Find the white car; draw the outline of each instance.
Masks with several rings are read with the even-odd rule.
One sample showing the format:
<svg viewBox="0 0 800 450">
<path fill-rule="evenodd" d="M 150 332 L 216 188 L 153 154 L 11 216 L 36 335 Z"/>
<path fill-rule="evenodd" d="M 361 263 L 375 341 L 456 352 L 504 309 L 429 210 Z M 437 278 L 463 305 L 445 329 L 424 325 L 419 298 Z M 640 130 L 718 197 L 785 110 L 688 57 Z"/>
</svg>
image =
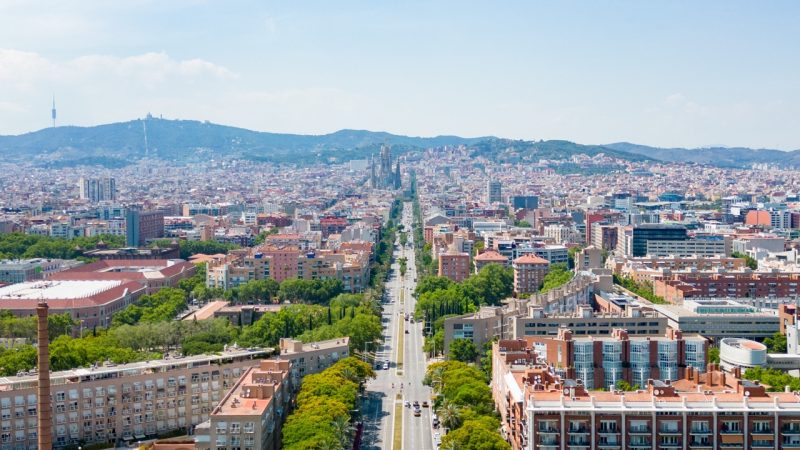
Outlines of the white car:
<svg viewBox="0 0 800 450">
<path fill-rule="evenodd" d="M 383 368 L 384 370 L 388 370 L 390 365 L 389 366 L 389 362 L 384 362 Z"/>
</svg>

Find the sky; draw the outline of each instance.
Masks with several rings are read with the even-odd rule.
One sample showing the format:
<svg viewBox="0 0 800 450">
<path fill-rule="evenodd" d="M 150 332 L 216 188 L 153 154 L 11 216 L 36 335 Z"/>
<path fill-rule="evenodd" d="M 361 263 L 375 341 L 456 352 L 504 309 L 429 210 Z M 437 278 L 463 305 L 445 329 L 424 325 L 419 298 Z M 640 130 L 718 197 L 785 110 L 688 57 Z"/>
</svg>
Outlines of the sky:
<svg viewBox="0 0 800 450">
<path fill-rule="evenodd" d="M 490 135 L 519 139 L 564 139 L 591 145 L 625 141 L 662 147 L 739 146 L 800 150 L 800 1 L 501 1 L 348 1 L 52 0 L 0 0 L 0 135 L 21 134 L 50 126 L 51 101 L 55 95 L 59 125 L 87 126 L 129 120 L 151 114 L 168 118 L 203 120 L 262 131 L 321 134 L 348 128 L 421 136 L 452 134 L 471 137 Z"/>
</svg>

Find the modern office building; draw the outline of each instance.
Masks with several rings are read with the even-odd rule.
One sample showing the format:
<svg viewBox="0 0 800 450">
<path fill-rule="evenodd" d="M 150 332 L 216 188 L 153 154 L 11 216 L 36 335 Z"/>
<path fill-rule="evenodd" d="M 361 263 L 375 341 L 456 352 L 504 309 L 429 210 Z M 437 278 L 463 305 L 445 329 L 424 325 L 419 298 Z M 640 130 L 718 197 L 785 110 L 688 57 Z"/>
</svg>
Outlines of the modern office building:
<svg viewBox="0 0 800 450">
<path fill-rule="evenodd" d="M 511 197 L 511 205 L 513 209 L 527 209 L 531 210 L 539 208 L 539 197 L 534 195 L 518 195 Z"/>
<path fill-rule="evenodd" d="M 647 255 L 647 250 L 648 242 L 655 241 L 679 241 L 688 239 L 687 230 L 685 227 L 677 225 L 655 224 L 640 224 L 632 227 L 630 238 L 631 239 L 629 256 L 640 257 Z"/>
<path fill-rule="evenodd" d="M 489 180 L 487 183 L 487 189 L 486 200 L 488 204 L 498 203 L 502 203 L 502 182 L 495 180 Z"/>
<path fill-rule="evenodd" d="M 646 244 L 646 255 L 651 256 L 659 257 L 674 256 L 680 257 L 699 256 L 711 257 L 718 256 L 730 256 L 732 252 L 732 241 L 730 237 L 722 236 L 706 236 L 701 238 L 697 238 L 670 240 L 648 240 Z"/>
<path fill-rule="evenodd" d="M 144 246 L 151 240 L 165 237 L 164 230 L 164 219 L 165 215 L 163 211 L 153 210 L 155 211 L 142 211 L 135 209 L 128 209 L 125 216 L 126 222 L 126 244 L 130 247 L 137 247 Z"/>
<path fill-rule="evenodd" d="M 53 448 L 76 447 L 80 445 L 132 443 L 172 431 L 189 429 L 207 420 L 214 408 L 248 368 L 274 352 L 270 349 L 229 349 L 216 355 L 174 356 L 159 360 L 117 365 L 108 364 L 81 369 L 50 373 L 53 413 Z M 0 449 L 37 449 L 37 373 L 0 378 L 0 406 L 2 425 Z"/>
<path fill-rule="evenodd" d="M 762 311 L 758 308 L 742 304 L 731 300 L 721 299 L 702 300 L 698 299 L 684 301 L 682 306 L 678 305 L 653 305 L 652 308 L 668 319 L 668 325 L 672 328 L 680 330 L 686 334 L 700 334 L 708 338 L 717 339 L 732 337 L 754 339 L 762 339 L 770 336 L 779 331 L 780 318 L 775 314 Z"/>
</svg>

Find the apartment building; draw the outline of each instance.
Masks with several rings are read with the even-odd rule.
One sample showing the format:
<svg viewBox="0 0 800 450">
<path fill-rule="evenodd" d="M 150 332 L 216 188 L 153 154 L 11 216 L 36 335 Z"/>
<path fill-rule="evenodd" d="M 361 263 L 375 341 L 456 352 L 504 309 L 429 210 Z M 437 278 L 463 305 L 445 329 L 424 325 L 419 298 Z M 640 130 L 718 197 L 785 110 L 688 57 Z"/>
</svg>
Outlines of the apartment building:
<svg viewBox="0 0 800 450">
<path fill-rule="evenodd" d="M 270 359 L 260 361 L 259 366 L 247 368 L 238 380 L 210 414 L 209 422 L 198 428 L 195 442 L 197 450 L 274 450 L 280 448 L 280 438 L 282 425 L 289 411 L 292 398 L 292 380 L 290 376 L 291 361 Z"/>
<path fill-rule="evenodd" d="M 461 282 L 470 276 L 470 254 L 461 252 L 446 252 L 438 255 L 438 276 L 446 277 L 456 282 Z"/>
<path fill-rule="evenodd" d="M 688 367 L 684 378 L 673 382 L 649 380 L 644 388 L 634 392 L 618 392 L 589 391 L 579 380 L 564 379 L 541 367 L 511 372 L 505 377 L 510 388 L 496 396 L 508 412 L 503 421 L 503 431 L 514 449 L 546 450 L 590 448 L 643 450 L 676 448 L 707 449 L 739 448 L 746 449 L 800 448 L 800 395 L 790 392 L 772 393 L 759 383 L 741 379 L 738 371 L 732 374 L 721 372 L 717 366 L 711 364 L 705 374 Z"/>
<path fill-rule="evenodd" d="M 713 271 L 679 271 L 671 272 L 660 279 L 654 280 L 653 287 L 655 294 L 672 303 L 679 303 L 685 299 L 696 298 L 735 298 L 740 297 L 759 298 L 763 297 L 774 298 L 780 298 L 784 297 L 795 298 L 799 295 L 798 286 L 800 279 L 800 273 L 789 273 L 774 271 L 757 272 L 749 270 L 729 271 L 720 269 Z"/>
<path fill-rule="evenodd" d="M 206 283 L 208 287 L 233 288 L 250 281 L 271 278 L 279 282 L 291 278 L 314 279 L 336 278 L 342 281 L 344 290 L 348 292 L 360 292 L 368 286 L 370 271 L 370 253 L 359 248 L 354 249 L 342 248 L 338 251 L 330 250 L 303 251 L 297 247 L 291 246 L 283 247 L 263 246 L 258 248 L 232 251 L 226 258 L 208 263 Z"/>
<path fill-rule="evenodd" d="M 514 279 L 514 294 L 520 294 L 532 293 L 539 290 L 549 269 L 549 262 L 545 259 L 530 254 L 514 259 L 512 264 Z"/>
<path fill-rule="evenodd" d="M 207 420 L 213 409 L 247 369 L 255 364 L 255 360 L 268 357 L 274 352 L 270 349 L 245 349 L 231 348 L 217 355 L 174 356 L 155 361 L 146 361 L 121 365 L 107 364 L 90 368 L 51 373 L 51 384 L 53 415 L 53 442 L 55 448 L 92 444 L 132 442 L 176 430 L 191 428 Z M 33 373 L 0 379 L 0 407 L 1 417 L 0 450 L 37 449 L 37 375 Z"/>
<path fill-rule="evenodd" d="M 623 379 L 631 385 L 645 386 L 648 379 L 676 380 L 683 376 L 686 367 L 693 367 L 700 371 L 704 371 L 707 361 L 708 341 L 700 335 L 685 335 L 678 330 L 668 329 L 664 335 L 636 336 L 621 328 L 613 328 L 610 334 L 603 336 L 575 336 L 571 330 L 562 327 L 556 336 L 533 336 L 517 341 L 500 341 L 508 348 L 513 347 L 534 352 L 547 363 L 560 369 L 566 378 L 580 379 L 588 389 L 601 388 L 610 389 Z"/>
<path fill-rule="evenodd" d="M 636 258 L 631 257 L 611 256 L 606 261 L 606 267 L 612 270 L 617 275 L 630 278 L 639 283 L 651 283 L 656 279 L 661 279 L 669 276 L 672 272 L 693 271 L 713 271 L 719 269 L 733 271 L 740 271 L 746 269 L 746 261 L 742 258 L 727 257 L 722 255 L 706 256 L 693 255 L 684 257 L 672 255 L 666 256 L 651 256 Z"/>
<path fill-rule="evenodd" d="M 480 271 L 480 269 L 489 264 L 498 264 L 504 266 L 508 266 L 510 259 L 493 250 L 488 250 L 484 252 L 479 254 L 474 258 L 475 270 L 476 273 Z"/>
<path fill-rule="evenodd" d="M 349 356 L 349 337 L 344 337 L 323 341 L 306 343 L 290 338 L 281 338 L 278 359 L 290 361 L 291 365 L 291 374 L 295 389 L 300 387 L 300 379 L 306 375 L 318 373 L 324 370 L 340 360 Z"/>
</svg>

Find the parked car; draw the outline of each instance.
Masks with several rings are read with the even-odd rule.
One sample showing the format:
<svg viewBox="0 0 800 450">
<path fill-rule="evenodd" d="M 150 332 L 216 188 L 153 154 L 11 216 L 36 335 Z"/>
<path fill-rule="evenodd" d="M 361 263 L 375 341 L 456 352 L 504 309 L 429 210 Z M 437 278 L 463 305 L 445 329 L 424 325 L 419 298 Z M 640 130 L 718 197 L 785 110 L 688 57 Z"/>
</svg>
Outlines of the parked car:
<svg viewBox="0 0 800 450">
<path fill-rule="evenodd" d="M 390 366 L 389 363 L 390 362 L 384 362 L 383 368 L 384 370 L 388 370 Z"/>
</svg>

